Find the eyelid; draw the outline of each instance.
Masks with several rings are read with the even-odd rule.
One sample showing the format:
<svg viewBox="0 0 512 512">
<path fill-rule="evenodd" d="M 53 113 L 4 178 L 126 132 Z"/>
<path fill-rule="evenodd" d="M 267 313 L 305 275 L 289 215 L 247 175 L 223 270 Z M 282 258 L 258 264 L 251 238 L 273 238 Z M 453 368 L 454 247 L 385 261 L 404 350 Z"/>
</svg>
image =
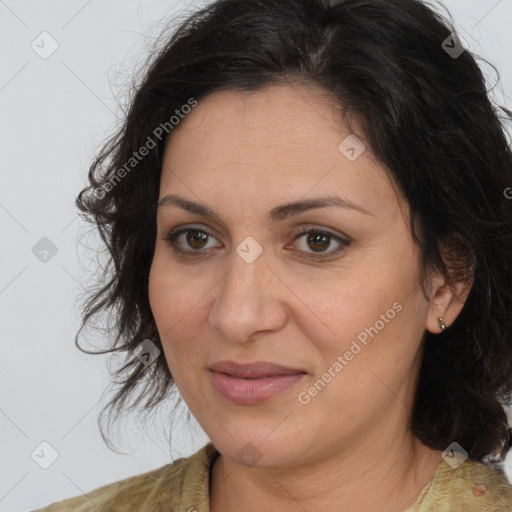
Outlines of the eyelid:
<svg viewBox="0 0 512 512">
<path fill-rule="evenodd" d="M 186 224 L 171 230 L 167 231 L 163 239 L 164 241 L 174 240 L 178 236 L 188 231 L 193 231 L 202 232 L 208 235 L 209 237 L 217 239 L 216 235 L 210 230 L 206 228 L 193 224 Z"/>
<path fill-rule="evenodd" d="M 333 233 L 330 229 L 312 225 L 300 228 L 292 234 L 294 242 L 300 238 L 303 234 L 314 233 L 328 235 L 338 243 L 339 247 L 336 249 L 325 252 L 315 253 L 314 252 L 298 251 L 307 255 L 306 258 L 317 260 L 327 259 L 343 253 L 346 248 L 351 245 L 352 239 L 345 235 Z"/>
<path fill-rule="evenodd" d="M 325 228 L 314 225 L 307 225 L 294 230 L 291 235 L 293 238 L 292 243 L 299 239 L 303 234 L 314 233 L 327 235 L 334 239 L 341 246 L 336 249 L 322 253 L 317 253 L 302 251 L 297 252 L 307 254 L 306 258 L 318 260 L 329 258 L 342 252 L 352 243 L 352 239 L 344 234 L 337 234 L 333 232 L 328 228 Z M 177 237 L 189 231 L 194 231 L 203 233 L 212 238 L 218 239 L 209 229 L 196 224 L 189 224 L 181 226 L 169 231 L 162 239 L 170 244 L 173 250 L 181 254 L 188 256 L 195 257 L 208 254 L 213 249 L 201 250 L 190 250 L 182 249 L 174 243 Z"/>
</svg>

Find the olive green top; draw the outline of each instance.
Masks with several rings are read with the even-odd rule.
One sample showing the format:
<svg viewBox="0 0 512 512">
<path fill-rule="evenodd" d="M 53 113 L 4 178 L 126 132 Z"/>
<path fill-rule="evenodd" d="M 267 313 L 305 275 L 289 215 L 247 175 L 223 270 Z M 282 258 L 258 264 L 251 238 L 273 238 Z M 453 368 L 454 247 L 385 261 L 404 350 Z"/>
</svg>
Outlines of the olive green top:
<svg viewBox="0 0 512 512">
<path fill-rule="evenodd" d="M 86 494 L 58 502 L 32 512 L 114 512 L 209 512 L 209 492 L 210 470 L 218 453 L 211 442 L 187 458 L 182 458 L 154 470 L 106 485 L 91 491 Z M 467 459 L 463 463 L 454 469 L 444 460 L 438 466 L 431 481 L 424 487 L 414 505 L 405 512 L 512 512 L 512 487 L 508 482 L 504 474 L 488 465 Z"/>
</svg>

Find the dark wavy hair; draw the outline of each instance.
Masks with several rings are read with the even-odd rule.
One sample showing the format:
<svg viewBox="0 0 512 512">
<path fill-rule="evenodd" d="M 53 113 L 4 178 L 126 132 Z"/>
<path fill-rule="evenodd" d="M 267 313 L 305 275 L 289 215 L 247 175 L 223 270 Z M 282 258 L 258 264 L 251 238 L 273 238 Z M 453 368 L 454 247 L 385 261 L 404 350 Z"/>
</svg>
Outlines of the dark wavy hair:
<svg viewBox="0 0 512 512">
<path fill-rule="evenodd" d="M 98 283 L 88 290 L 75 343 L 85 353 L 126 355 L 125 363 L 113 373 L 116 394 L 100 412 L 100 432 L 108 444 L 101 425 L 106 414 L 111 422 L 118 419 L 120 413 L 141 406 L 145 416 L 177 390 L 164 356 L 147 367 L 133 353 L 145 338 L 162 347 L 148 298 L 148 279 L 156 236 L 156 211 L 164 145 L 173 132 L 168 120 L 193 98 L 196 102 L 218 89 L 253 91 L 275 84 L 315 85 L 330 94 L 348 119 L 355 119 L 368 149 L 387 170 L 399 194 L 406 199 L 411 211 L 411 233 L 422 254 L 422 285 L 426 298 L 430 271 L 437 270 L 453 285 L 460 283 L 471 287 L 464 307 L 454 323 L 438 336 L 426 331 L 422 343 L 423 357 L 410 421 L 411 432 L 431 449 L 442 450 L 456 440 L 474 460 L 502 461 L 512 443 L 505 408 L 512 398 L 512 203 L 506 192 L 512 185 L 512 160 L 505 124 L 511 113 L 491 102 L 484 77 L 475 56 L 467 49 L 457 56 L 446 51 L 455 44 L 453 23 L 435 8 L 417 0 L 218 0 L 188 16 L 144 62 L 142 80 L 131 88 L 132 96 L 121 127 L 105 142 L 89 169 L 88 184 L 75 200 L 82 217 L 97 228 L 109 257 Z M 97 352 L 83 350 L 77 342 L 83 329 L 104 314 L 109 316 L 105 332 L 110 348 Z M 135 163 L 132 156 L 151 139 L 157 144 Z M 166 125 L 165 136 L 156 137 L 157 129 Z M 113 180 L 123 166 L 123 179 Z M 142 391 L 133 399 L 137 387 Z"/>
</svg>

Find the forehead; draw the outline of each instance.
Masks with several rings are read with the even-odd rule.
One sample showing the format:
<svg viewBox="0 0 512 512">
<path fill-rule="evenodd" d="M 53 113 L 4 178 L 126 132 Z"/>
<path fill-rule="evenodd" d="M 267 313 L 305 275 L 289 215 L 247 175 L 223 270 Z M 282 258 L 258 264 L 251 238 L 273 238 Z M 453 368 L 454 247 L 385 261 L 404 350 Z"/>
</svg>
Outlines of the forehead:
<svg viewBox="0 0 512 512">
<path fill-rule="evenodd" d="M 193 184 L 199 197 L 208 198 L 213 190 L 226 193 L 235 189 L 256 200 L 275 195 L 282 199 L 295 200 L 308 194 L 338 192 L 356 202 L 370 204 L 389 203 L 392 208 L 396 207 L 396 199 L 386 171 L 373 157 L 367 146 L 356 159 L 349 159 L 339 146 L 345 141 L 354 142 L 351 128 L 341 123 L 341 109 L 331 96 L 320 88 L 293 86 L 284 84 L 266 87 L 257 91 L 222 90 L 213 92 L 201 100 L 173 131 L 169 137 L 164 157 L 161 184 L 161 194 L 178 189 L 185 190 Z"/>
<path fill-rule="evenodd" d="M 202 137 L 207 137 L 206 141 L 212 138 L 221 138 L 221 134 L 228 133 L 236 138 L 236 142 L 253 140 L 259 144 L 267 142 L 276 144 L 291 145 L 301 142 L 308 146 L 316 146 L 318 142 L 315 136 L 319 131 L 330 132 L 336 141 L 348 130 L 336 119 L 342 109 L 330 94 L 318 87 L 281 84 L 268 86 L 255 91 L 246 91 L 227 89 L 214 91 L 199 101 L 197 106 L 185 118 L 171 135 L 173 139 L 178 133 L 187 132 L 187 136 L 201 133 Z M 223 140 L 227 145 L 230 140 Z"/>
</svg>

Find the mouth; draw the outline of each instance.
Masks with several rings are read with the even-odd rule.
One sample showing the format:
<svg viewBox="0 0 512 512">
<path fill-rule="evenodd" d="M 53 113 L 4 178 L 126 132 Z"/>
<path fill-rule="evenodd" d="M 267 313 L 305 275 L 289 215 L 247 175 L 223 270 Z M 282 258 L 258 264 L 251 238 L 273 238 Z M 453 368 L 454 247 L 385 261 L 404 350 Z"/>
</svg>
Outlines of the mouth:
<svg viewBox="0 0 512 512">
<path fill-rule="evenodd" d="M 233 403 L 248 405 L 262 403 L 294 386 L 307 375 L 306 370 L 288 367 L 268 362 L 259 362 L 248 364 L 239 364 L 232 361 L 221 361 L 210 366 L 213 386 L 222 397 Z"/>
<path fill-rule="evenodd" d="M 268 377 L 282 376 L 302 374 L 306 374 L 306 371 L 302 369 L 289 367 L 269 362 L 262 361 L 244 364 L 236 363 L 233 361 L 221 361 L 209 366 L 210 370 L 228 375 L 234 377 L 252 379 L 258 379 Z"/>
</svg>

